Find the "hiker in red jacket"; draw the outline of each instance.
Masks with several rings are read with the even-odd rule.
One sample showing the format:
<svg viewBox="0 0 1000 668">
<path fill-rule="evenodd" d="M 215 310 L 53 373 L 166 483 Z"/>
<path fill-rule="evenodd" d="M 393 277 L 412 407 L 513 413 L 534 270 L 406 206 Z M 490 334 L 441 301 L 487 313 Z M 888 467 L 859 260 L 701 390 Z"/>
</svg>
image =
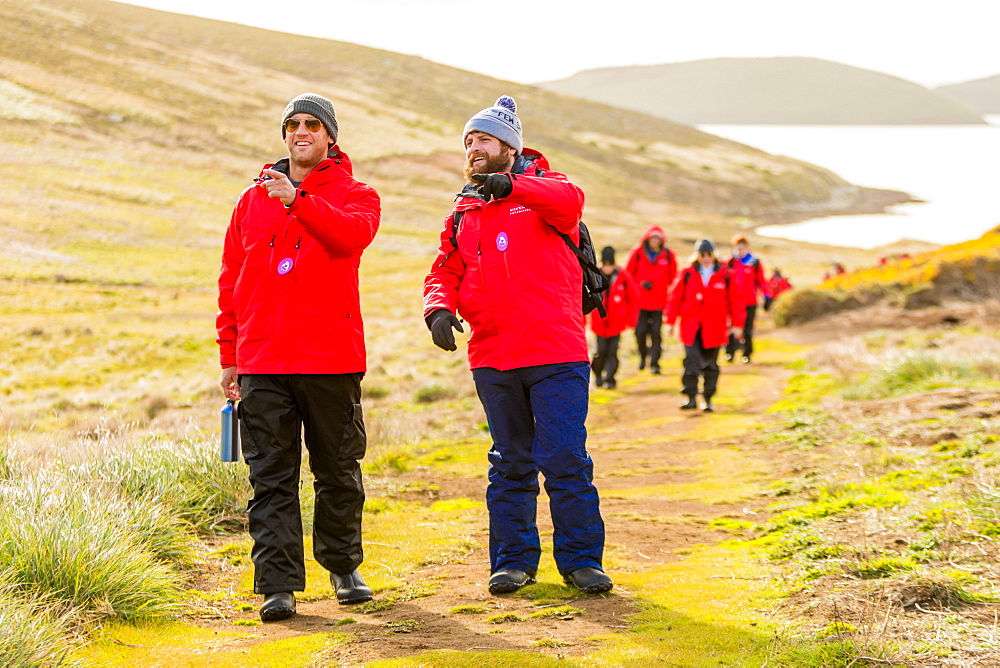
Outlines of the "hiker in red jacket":
<svg viewBox="0 0 1000 668">
<path fill-rule="evenodd" d="M 779 268 L 775 267 L 771 277 L 768 282 L 770 296 L 766 296 L 764 302 L 764 310 L 769 311 L 775 299 L 781 294 L 792 289 L 791 283 L 781 272 Z"/>
<path fill-rule="evenodd" d="M 720 371 L 717 362 L 719 348 L 725 344 L 728 336 L 740 337 L 745 315 L 734 281 L 728 269 L 717 260 L 714 243 L 706 239 L 697 242 L 691 264 L 682 270 L 672 290 L 668 303 L 667 316 L 671 336 L 676 336 L 676 321 L 680 319 L 680 341 L 685 345 L 685 352 L 682 393 L 689 398 L 680 408 L 686 411 L 697 408 L 696 397 L 698 393 L 699 377 L 703 377 L 704 412 L 713 412 L 711 400 L 716 391 Z"/>
<path fill-rule="evenodd" d="M 602 249 L 601 256 L 601 271 L 610 278 L 611 286 L 601 297 L 607 316 L 602 318 L 596 309 L 590 313 L 590 326 L 596 337 L 596 352 L 591 363 L 597 386 L 613 390 L 616 386 L 615 374 L 618 368 L 618 358 L 617 354 L 620 336 L 623 331 L 636 326 L 639 310 L 639 294 L 629 273 L 616 266 L 614 248 L 609 246 Z"/>
<path fill-rule="evenodd" d="M 762 293 L 766 299 L 771 297 L 770 288 L 766 280 L 763 266 L 759 259 L 751 254 L 749 242 L 744 235 L 738 234 L 732 238 L 733 254 L 726 264 L 732 276 L 741 305 L 745 312 L 744 317 L 743 340 L 731 335 L 726 346 L 725 357 L 727 362 L 733 362 L 737 351 L 742 348 L 743 354 L 740 361 L 745 364 L 750 363 L 753 350 L 753 336 L 755 315 L 758 303 L 758 294 Z"/>
<path fill-rule="evenodd" d="M 356 570 L 363 560 L 361 524 L 365 498 L 359 461 L 366 451 L 360 385 L 366 366 L 357 274 L 362 252 L 372 242 L 380 222 L 380 200 L 375 190 L 353 178 L 350 160 L 337 146 L 338 126 L 332 102 L 316 94 L 303 94 L 290 101 L 283 112 L 281 129 L 290 156 L 264 168 L 254 184 L 241 193 L 226 234 L 219 283 L 217 326 L 222 370 L 221 387 L 229 400 L 239 400 L 240 434 L 254 495 L 248 505 L 249 530 L 253 539 L 254 591 L 266 597 L 259 613 L 264 621 L 280 620 L 295 615 L 295 591 L 303 591 L 306 585 L 299 497 L 302 429 L 315 482 L 314 556 L 329 572 L 339 603 L 360 603 L 373 596 Z"/>
<path fill-rule="evenodd" d="M 645 369 L 647 357 L 652 374 L 660 374 L 659 362 L 661 355 L 661 329 L 668 293 L 677 273 L 677 263 L 675 255 L 666 245 L 666 239 L 662 229 L 654 224 L 646 230 L 639 244 L 632 249 L 625 267 L 638 287 L 640 296 L 639 305 L 640 310 L 635 331 L 640 359 L 639 370 Z"/>
<path fill-rule="evenodd" d="M 477 391 L 485 411 L 492 439 L 486 498 L 490 521 L 490 593 L 508 593 L 535 581 L 541 551 L 536 519 L 539 471 L 544 474 L 553 525 L 553 557 L 564 580 L 586 593 L 606 592 L 613 586 L 602 565 L 605 534 L 586 436 L 590 368 L 582 304 L 582 268 L 560 233 L 577 243 L 585 195 L 563 175 L 550 170 L 542 154 L 523 147 L 515 100 L 503 95 L 494 105 L 475 114 L 464 127 L 463 142 L 466 149 L 465 186 L 444 223 L 439 252 L 424 285 L 424 315 L 435 344 L 446 351 L 456 351 L 454 330 L 464 331 L 456 312 L 471 326 L 468 355 Z"/>
</svg>

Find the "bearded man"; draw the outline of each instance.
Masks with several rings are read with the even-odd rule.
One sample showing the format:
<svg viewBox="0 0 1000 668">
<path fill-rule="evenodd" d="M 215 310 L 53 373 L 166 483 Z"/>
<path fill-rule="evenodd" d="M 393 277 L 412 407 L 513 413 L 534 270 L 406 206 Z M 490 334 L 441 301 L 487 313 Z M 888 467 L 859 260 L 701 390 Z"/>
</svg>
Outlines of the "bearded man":
<svg viewBox="0 0 1000 668">
<path fill-rule="evenodd" d="M 579 244 L 579 227 L 584 201 L 583 192 L 562 174 L 549 170 L 547 160 L 537 151 L 523 148 L 521 126 L 514 99 L 503 95 L 494 105 L 475 114 L 464 127 L 466 184 L 444 224 L 439 253 L 424 284 L 424 314 L 435 344 L 446 351 L 456 351 L 454 331 L 465 332 L 456 312 L 471 325 L 468 355 L 477 392 L 486 414 L 492 438 L 486 498 L 490 521 L 491 594 L 508 593 L 535 581 L 541 551 L 536 520 L 539 471 L 544 475 L 554 530 L 552 552 L 564 581 L 590 594 L 611 590 L 613 581 L 602 570 L 604 527 L 593 477 L 593 463 L 585 447 L 590 365 L 581 304 L 582 267 L 559 233 Z"/>
</svg>

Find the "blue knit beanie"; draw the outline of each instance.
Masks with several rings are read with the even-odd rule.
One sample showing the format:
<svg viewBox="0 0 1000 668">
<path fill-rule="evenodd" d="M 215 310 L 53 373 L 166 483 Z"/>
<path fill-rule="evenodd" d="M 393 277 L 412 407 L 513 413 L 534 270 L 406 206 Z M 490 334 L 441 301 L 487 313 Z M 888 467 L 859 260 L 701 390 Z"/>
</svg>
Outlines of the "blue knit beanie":
<svg viewBox="0 0 1000 668">
<path fill-rule="evenodd" d="M 513 147 L 519 156 L 522 151 L 522 133 L 521 124 L 516 113 L 517 108 L 515 100 L 511 96 L 503 95 L 496 102 L 494 106 L 482 110 L 473 116 L 466 124 L 463 133 L 463 146 L 469 133 L 473 131 L 480 131 L 491 135 Z"/>
<path fill-rule="evenodd" d="M 283 111 L 282 122 L 282 138 L 286 138 L 286 132 L 284 128 L 284 122 L 297 113 L 305 113 L 313 116 L 322 122 L 328 133 L 332 144 L 337 143 L 339 129 L 333 104 L 329 99 L 314 93 L 305 93 L 292 99 Z"/>
</svg>

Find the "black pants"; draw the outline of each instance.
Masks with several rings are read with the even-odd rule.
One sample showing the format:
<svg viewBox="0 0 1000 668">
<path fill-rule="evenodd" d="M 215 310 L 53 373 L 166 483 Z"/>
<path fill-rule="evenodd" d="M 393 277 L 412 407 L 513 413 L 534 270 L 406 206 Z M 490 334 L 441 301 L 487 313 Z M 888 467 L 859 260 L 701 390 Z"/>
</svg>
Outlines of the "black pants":
<svg viewBox="0 0 1000 668">
<path fill-rule="evenodd" d="M 241 375 L 239 381 L 241 392 L 240 410 L 242 451 L 250 469 L 253 497 L 248 504 L 249 531 L 254 542 L 252 557 L 255 566 L 254 589 L 257 594 L 305 590 L 305 574 L 299 491 L 303 425 L 310 467 L 315 477 L 314 557 L 323 567 L 337 574 L 351 573 L 363 560 L 361 522 L 365 498 L 359 461 L 365 455 L 366 437 L 360 400 L 361 373 L 306 375 Z"/>
<path fill-rule="evenodd" d="M 730 334 L 726 349 L 726 354 L 730 356 L 734 356 L 737 350 L 742 347 L 743 355 L 750 358 L 753 352 L 753 332 L 754 322 L 757 305 L 755 304 L 746 307 L 743 340 L 742 344 L 736 337 Z"/>
<path fill-rule="evenodd" d="M 685 347 L 684 371 L 682 377 L 683 393 L 693 399 L 698 393 L 699 378 L 704 377 L 702 393 L 707 402 L 715 394 L 720 370 L 717 362 L 719 347 L 709 348 L 704 348 L 702 342 L 702 332 L 699 330 L 695 338 L 694 345 Z"/>
<path fill-rule="evenodd" d="M 640 358 L 640 367 L 643 368 L 648 354 L 650 369 L 658 370 L 661 353 L 661 329 L 663 317 L 663 310 L 640 310 L 637 324 L 635 329 L 638 351 Z M 651 339 L 647 346 L 647 337 Z"/>
<path fill-rule="evenodd" d="M 610 337 L 596 337 L 597 349 L 592 361 L 591 366 L 599 386 L 605 383 L 614 384 L 619 362 L 617 355 L 620 338 L 620 334 Z"/>
</svg>

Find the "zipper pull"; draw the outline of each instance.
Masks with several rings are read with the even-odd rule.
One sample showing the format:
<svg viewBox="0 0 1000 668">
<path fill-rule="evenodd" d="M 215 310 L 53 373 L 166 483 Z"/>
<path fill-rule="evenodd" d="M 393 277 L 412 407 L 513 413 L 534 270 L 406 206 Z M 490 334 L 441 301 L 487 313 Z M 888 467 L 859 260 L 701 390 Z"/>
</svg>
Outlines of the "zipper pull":
<svg viewBox="0 0 1000 668">
<path fill-rule="evenodd" d="M 482 255 L 481 248 L 481 241 L 479 240 L 477 240 L 477 255 Z"/>
<path fill-rule="evenodd" d="M 296 249 L 300 249 L 301 237 L 298 237 L 296 244 L 294 248 Z"/>
<path fill-rule="evenodd" d="M 274 243 L 275 241 L 276 235 L 272 235 L 272 238 L 270 244 L 269 242 L 269 247 L 274 247 Z"/>
</svg>

